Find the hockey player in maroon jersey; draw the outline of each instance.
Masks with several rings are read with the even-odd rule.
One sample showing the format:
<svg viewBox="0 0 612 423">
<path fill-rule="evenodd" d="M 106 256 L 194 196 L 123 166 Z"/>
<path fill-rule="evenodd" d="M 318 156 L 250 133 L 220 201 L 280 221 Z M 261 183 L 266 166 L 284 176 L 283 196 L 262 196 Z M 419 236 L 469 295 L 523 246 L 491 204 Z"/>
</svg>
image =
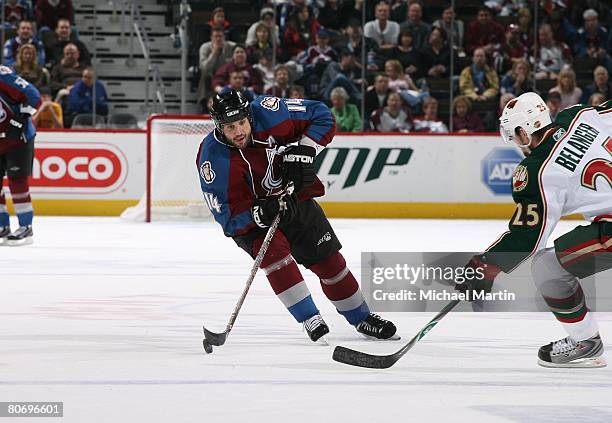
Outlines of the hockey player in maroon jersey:
<svg viewBox="0 0 612 423">
<path fill-rule="evenodd" d="M 34 146 L 35 130 L 31 117 L 40 102 L 40 93 L 34 86 L 16 74 L 15 71 L 5 66 L 0 66 L 0 245 L 18 246 L 32 243 L 33 237 L 32 225 L 33 217 L 33 209 L 29 189 L 28 177 L 31 176 L 34 154 Z M 20 227 L 11 233 L 10 228 L 10 222 L 5 195 L 2 187 L 5 174 L 7 176 L 9 189 L 11 194 L 13 205 Z"/>
<path fill-rule="evenodd" d="M 319 313 L 297 264 L 301 264 L 318 276 L 324 293 L 342 316 L 362 334 L 379 339 L 393 338 L 397 329 L 394 324 L 370 312 L 355 278 L 348 268 L 340 251 L 341 245 L 323 211 L 314 198 L 324 195 L 324 186 L 315 174 L 314 157 L 334 138 L 335 122 L 329 109 L 322 102 L 272 97 L 258 97 L 250 104 L 242 94 L 233 90 L 226 90 L 215 96 L 211 113 L 217 128 L 207 136 L 201 144 L 197 159 L 197 165 L 204 197 L 215 219 L 222 227 L 225 235 L 233 238 L 237 245 L 253 257 L 257 255 L 268 228 L 278 213 L 282 215 L 279 226 L 264 257 L 261 265 L 274 292 L 297 321 L 302 324 L 312 341 L 316 341 L 329 332 L 329 328 Z M 295 192 L 290 195 L 283 189 L 290 181 L 294 184 Z"/>
</svg>

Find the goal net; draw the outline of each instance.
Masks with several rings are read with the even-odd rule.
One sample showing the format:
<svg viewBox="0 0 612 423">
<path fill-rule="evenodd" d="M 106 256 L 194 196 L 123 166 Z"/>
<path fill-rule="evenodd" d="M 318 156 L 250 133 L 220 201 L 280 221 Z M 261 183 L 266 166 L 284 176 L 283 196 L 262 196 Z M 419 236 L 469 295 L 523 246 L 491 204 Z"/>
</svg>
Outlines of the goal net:
<svg viewBox="0 0 612 423">
<path fill-rule="evenodd" d="M 214 123 L 211 119 L 199 116 L 152 115 L 147 122 L 147 166 L 146 191 L 138 204 L 125 210 L 120 217 L 128 220 L 137 221 L 176 220 L 211 219 L 211 214 L 204 202 L 195 162 L 199 145 L 208 133 L 214 129 Z"/>
</svg>

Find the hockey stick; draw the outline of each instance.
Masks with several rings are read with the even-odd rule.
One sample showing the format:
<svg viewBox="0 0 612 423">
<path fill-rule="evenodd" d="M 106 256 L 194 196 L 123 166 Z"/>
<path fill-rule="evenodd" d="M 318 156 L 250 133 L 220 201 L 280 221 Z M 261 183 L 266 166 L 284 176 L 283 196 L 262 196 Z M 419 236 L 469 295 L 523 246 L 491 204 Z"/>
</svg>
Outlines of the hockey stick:
<svg viewBox="0 0 612 423">
<path fill-rule="evenodd" d="M 447 314 L 462 301 L 457 299 L 448 304 L 424 327 L 405 345 L 401 349 L 394 353 L 389 355 L 374 355 L 354 350 L 344 347 L 338 346 L 334 349 L 333 356 L 333 360 L 342 363 L 354 366 L 369 368 L 383 369 L 391 367 L 419 341 Z"/>
<path fill-rule="evenodd" d="M 207 353 L 213 352 L 211 345 L 220 346 L 224 344 L 237 318 L 239 312 L 244 302 L 251 285 L 264 257 L 266 253 L 272 238 L 277 229 L 281 216 L 279 213 L 275 218 L 268 230 L 254 263 L 249 277 L 238 301 L 231 315 L 225 331 L 221 333 L 214 333 L 203 327 L 205 338 L 203 341 L 203 346 Z"/>
<path fill-rule="evenodd" d="M 238 301 L 231 315 L 225 331 L 221 333 L 214 333 L 203 327 L 204 335 L 203 346 L 207 354 L 212 353 L 212 346 L 220 346 L 224 344 L 237 318 L 239 312 L 245 300 L 247 294 L 275 233 L 278 227 L 282 214 L 282 210 L 274 219 L 268 230 L 258 253 L 256 257 L 249 277 Z M 289 183 L 285 189 L 286 194 L 291 195 L 294 189 L 293 184 Z"/>
</svg>

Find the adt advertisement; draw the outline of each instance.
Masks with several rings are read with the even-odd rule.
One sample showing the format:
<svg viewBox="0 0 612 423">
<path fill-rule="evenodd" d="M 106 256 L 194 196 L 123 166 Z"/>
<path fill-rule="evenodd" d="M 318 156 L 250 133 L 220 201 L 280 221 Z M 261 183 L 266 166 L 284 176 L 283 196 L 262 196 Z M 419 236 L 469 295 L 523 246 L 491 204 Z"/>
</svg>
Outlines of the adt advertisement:
<svg viewBox="0 0 612 423">
<path fill-rule="evenodd" d="M 496 195 L 512 195 L 512 175 L 517 165 L 522 161 L 523 157 L 515 148 L 495 148 L 482 160 L 481 173 L 482 182 Z"/>
</svg>

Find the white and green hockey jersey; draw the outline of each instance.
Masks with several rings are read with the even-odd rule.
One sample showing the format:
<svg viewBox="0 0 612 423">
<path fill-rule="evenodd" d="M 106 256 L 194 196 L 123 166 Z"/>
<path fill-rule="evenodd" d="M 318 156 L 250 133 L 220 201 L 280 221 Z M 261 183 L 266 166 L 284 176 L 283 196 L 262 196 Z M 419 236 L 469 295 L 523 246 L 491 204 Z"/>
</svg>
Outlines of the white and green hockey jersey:
<svg viewBox="0 0 612 423">
<path fill-rule="evenodd" d="M 546 247 L 548 239 L 562 216 L 579 213 L 589 220 L 604 218 L 612 219 L 612 100 L 595 108 L 582 105 L 572 106 L 561 111 L 555 120 L 553 127 L 546 132 L 541 143 L 517 167 L 513 175 L 513 198 L 517 208 L 509 223 L 509 229 L 486 252 L 488 262 L 496 264 L 505 272 L 509 272 L 532 254 Z"/>
</svg>

